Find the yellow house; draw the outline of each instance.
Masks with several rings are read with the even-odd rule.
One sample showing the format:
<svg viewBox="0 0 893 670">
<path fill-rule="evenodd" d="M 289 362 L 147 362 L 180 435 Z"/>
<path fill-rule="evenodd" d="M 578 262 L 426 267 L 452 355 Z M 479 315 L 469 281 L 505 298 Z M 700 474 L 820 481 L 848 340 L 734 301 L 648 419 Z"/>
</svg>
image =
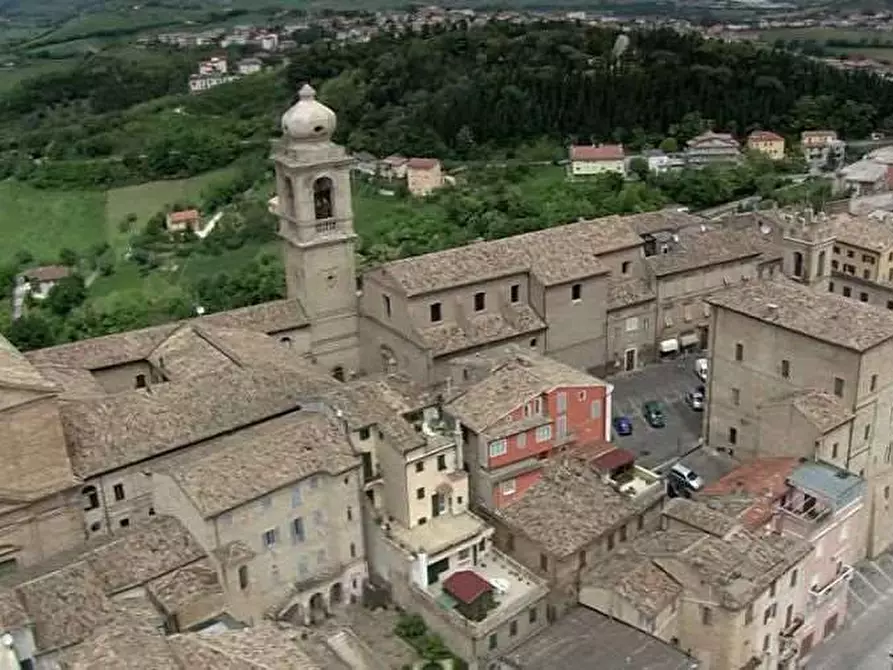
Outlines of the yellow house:
<svg viewBox="0 0 893 670">
<path fill-rule="evenodd" d="M 784 158 L 785 152 L 785 141 L 783 137 L 771 131 L 766 131 L 758 130 L 753 132 L 748 136 L 747 145 L 748 149 L 757 151 L 765 155 L 774 160 L 780 160 Z"/>
</svg>

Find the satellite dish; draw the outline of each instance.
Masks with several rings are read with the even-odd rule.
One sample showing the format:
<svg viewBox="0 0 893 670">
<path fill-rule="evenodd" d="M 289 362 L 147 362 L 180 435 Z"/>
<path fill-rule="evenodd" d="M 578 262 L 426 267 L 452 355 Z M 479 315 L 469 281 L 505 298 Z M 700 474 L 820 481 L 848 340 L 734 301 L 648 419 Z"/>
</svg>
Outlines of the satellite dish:
<svg viewBox="0 0 893 670">
<path fill-rule="evenodd" d="M 628 35 L 624 34 L 620 34 L 616 39 L 612 51 L 612 56 L 615 58 L 619 58 L 628 49 L 630 42 Z"/>
</svg>

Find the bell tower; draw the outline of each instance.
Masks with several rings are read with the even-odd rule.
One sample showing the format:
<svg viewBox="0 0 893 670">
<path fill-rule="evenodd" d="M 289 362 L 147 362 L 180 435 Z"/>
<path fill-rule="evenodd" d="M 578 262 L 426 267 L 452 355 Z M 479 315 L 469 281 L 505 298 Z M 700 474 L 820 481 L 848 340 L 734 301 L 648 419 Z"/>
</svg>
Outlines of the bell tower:
<svg viewBox="0 0 893 670">
<path fill-rule="evenodd" d="M 359 370 L 358 307 L 354 251 L 356 235 L 353 226 L 350 168 L 353 160 L 343 148 L 330 141 L 336 126 L 336 113 L 315 99 L 315 90 L 306 84 L 300 89 L 299 100 L 282 117 L 283 136 L 275 141 L 272 156 L 275 166 L 278 201 L 279 235 L 283 242 L 288 297 L 299 301 L 309 321 L 311 333 L 311 357 L 339 379 Z"/>
</svg>

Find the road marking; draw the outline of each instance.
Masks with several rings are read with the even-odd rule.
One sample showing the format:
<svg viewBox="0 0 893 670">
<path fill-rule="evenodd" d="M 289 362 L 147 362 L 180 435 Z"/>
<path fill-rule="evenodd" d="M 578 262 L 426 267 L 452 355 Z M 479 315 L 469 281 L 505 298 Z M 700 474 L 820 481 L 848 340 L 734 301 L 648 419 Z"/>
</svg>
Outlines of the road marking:
<svg viewBox="0 0 893 670">
<path fill-rule="evenodd" d="M 883 570 L 881 568 L 877 562 L 873 560 L 869 561 L 885 579 L 893 586 L 893 579 Z"/>
<path fill-rule="evenodd" d="M 864 608 L 862 614 L 855 618 L 850 620 L 852 621 L 861 617 L 866 612 L 869 607 L 865 601 L 851 588 L 853 587 L 848 587 L 849 594 L 853 596 L 861 603 Z"/>
<path fill-rule="evenodd" d="M 860 572 L 856 569 L 855 574 L 859 576 L 874 592 L 880 596 L 883 593 L 878 589 Z"/>
</svg>

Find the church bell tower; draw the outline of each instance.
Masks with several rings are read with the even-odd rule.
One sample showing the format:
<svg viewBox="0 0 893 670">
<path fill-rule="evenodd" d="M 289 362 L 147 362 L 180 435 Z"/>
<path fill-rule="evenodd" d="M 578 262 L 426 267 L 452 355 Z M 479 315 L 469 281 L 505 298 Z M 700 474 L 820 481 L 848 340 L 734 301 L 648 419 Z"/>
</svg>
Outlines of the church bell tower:
<svg viewBox="0 0 893 670">
<path fill-rule="evenodd" d="M 359 353 L 355 253 L 350 171 L 353 160 L 344 149 L 330 141 L 336 127 L 336 113 L 315 99 L 315 90 L 306 84 L 300 89 L 299 100 L 282 117 L 283 136 L 274 142 L 272 158 L 275 164 L 278 201 L 279 234 L 283 242 L 288 297 L 299 301 L 309 321 L 311 334 L 310 354 L 317 364 L 325 367 L 337 378 L 343 379 L 359 370 Z"/>
</svg>

